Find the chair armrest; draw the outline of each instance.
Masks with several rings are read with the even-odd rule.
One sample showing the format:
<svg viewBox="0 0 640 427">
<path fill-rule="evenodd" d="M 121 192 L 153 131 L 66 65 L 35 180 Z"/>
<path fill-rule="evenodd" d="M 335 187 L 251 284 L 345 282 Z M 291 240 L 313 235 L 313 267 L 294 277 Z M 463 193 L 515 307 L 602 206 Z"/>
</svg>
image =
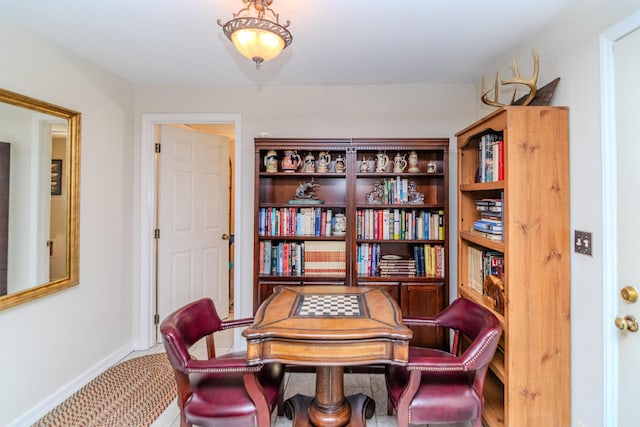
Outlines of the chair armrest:
<svg viewBox="0 0 640 427">
<path fill-rule="evenodd" d="M 461 357 L 453 357 L 449 358 L 443 357 L 423 357 L 421 358 L 413 358 L 409 363 L 406 368 L 409 371 L 419 371 L 426 372 L 430 371 L 443 372 L 461 372 L 468 371 L 472 369 Z"/>
<path fill-rule="evenodd" d="M 434 319 L 430 318 L 410 317 L 403 317 L 402 321 L 404 325 L 417 326 L 430 326 L 434 327 L 436 326 L 440 326 L 438 322 Z"/>
<path fill-rule="evenodd" d="M 227 329 L 251 325 L 254 321 L 254 317 L 248 317 L 250 318 L 232 319 L 234 320 L 222 321 L 221 324 L 221 329 Z"/>
<path fill-rule="evenodd" d="M 239 373 L 250 372 L 259 372 L 262 368 L 262 364 L 248 366 L 245 359 L 237 358 L 221 358 L 219 359 L 195 360 L 193 359 L 188 361 L 185 366 L 185 373 L 189 374 L 200 373 L 230 373 L 235 372 Z"/>
</svg>

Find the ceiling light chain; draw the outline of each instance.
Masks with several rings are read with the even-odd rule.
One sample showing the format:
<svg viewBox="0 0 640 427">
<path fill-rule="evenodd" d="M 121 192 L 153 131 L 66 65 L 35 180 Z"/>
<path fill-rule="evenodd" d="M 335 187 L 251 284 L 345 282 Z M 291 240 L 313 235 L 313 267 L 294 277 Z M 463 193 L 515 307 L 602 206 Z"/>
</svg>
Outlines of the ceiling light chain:
<svg viewBox="0 0 640 427">
<path fill-rule="evenodd" d="M 289 20 L 283 26 L 279 22 L 279 15 L 269 7 L 274 0 L 241 0 L 248 6 L 233 14 L 233 18 L 224 24 L 218 18 L 217 22 L 223 29 L 225 36 L 231 40 L 238 51 L 243 55 L 256 63 L 256 69 L 259 69 L 261 63 L 275 58 L 287 47 L 292 43 L 292 34 L 286 29 L 290 24 Z"/>
</svg>

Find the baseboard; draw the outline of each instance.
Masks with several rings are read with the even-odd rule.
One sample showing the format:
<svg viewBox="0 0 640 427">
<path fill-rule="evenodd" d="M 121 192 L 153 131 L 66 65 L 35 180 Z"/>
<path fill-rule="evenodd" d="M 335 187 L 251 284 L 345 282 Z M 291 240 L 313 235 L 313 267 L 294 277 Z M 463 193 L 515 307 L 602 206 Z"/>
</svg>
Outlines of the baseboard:
<svg viewBox="0 0 640 427">
<path fill-rule="evenodd" d="M 31 409 L 9 423 L 6 427 L 22 427 L 26 425 L 32 425 L 46 414 L 65 400 L 93 379 L 120 361 L 131 352 L 133 347 L 131 341 L 124 346 L 116 350 L 76 378 L 69 382 L 45 399 Z"/>
</svg>

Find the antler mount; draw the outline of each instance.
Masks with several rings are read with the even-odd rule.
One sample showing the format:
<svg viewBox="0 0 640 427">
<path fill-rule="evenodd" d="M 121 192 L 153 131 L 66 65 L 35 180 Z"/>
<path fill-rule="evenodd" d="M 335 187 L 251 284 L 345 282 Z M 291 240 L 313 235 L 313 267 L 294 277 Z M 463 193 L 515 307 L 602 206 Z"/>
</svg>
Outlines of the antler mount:
<svg viewBox="0 0 640 427">
<path fill-rule="evenodd" d="M 517 88 L 514 89 L 513 95 L 510 104 L 504 104 L 499 102 L 499 84 L 506 85 L 526 85 L 529 89 L 529 93 L 523 101 L 518 103 L 520 105 L 529 105 L 535 97 L 537 92 L 537 83 L 539 72 L 539 56 L 536 50 L 532 48 L 532 54 L 534 61 L 534 68 L 532 77 L 529 79 L 525 79 L 521 77 L 516 59 L 513 57 L 513 65 L 512 69 L 515 77 L 511 80 L 499 80 L 499 73 L 497 70 L 496 74 L 494 87 L 486 89 L 485 85 L 484 76 L 482 78 L 482 88 L 481 101 L 485 104 L 498 107 L 509 105 L 514 105 Z M 489 95 L 492 91 L 494 94 L 493 99 L 489 99 Z"/>
</svg>

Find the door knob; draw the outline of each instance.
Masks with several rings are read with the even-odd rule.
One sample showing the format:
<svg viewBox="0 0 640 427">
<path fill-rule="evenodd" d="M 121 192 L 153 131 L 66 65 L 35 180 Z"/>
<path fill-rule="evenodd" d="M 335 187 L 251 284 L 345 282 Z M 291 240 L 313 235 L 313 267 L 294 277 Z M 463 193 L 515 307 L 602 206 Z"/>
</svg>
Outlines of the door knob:
<svg viewBox="0 0 640 427">
<path fill-rule="evenodd" d="M 222 235 L 222 240 L 229 240 L 229 234 L 226 234 L 226 233 Z"/>
<path fill-rule="evenodd" d="M 623 330 L 627 330 L 631 332 L 638 332 L 638 323 L 634 316 L 628 315 L 623 318 L 619 317 L 615 319 L 615 324 L 618 329 Z"/>
<path fill-rule="evenodd" d="M 629 302 L 634 303 L 638 300 L 638 291 L 633 286 L 629 285 L 627 286 L 626 286 L 620 290 L 621 297 L 625 300 Z"/>
</svg>

